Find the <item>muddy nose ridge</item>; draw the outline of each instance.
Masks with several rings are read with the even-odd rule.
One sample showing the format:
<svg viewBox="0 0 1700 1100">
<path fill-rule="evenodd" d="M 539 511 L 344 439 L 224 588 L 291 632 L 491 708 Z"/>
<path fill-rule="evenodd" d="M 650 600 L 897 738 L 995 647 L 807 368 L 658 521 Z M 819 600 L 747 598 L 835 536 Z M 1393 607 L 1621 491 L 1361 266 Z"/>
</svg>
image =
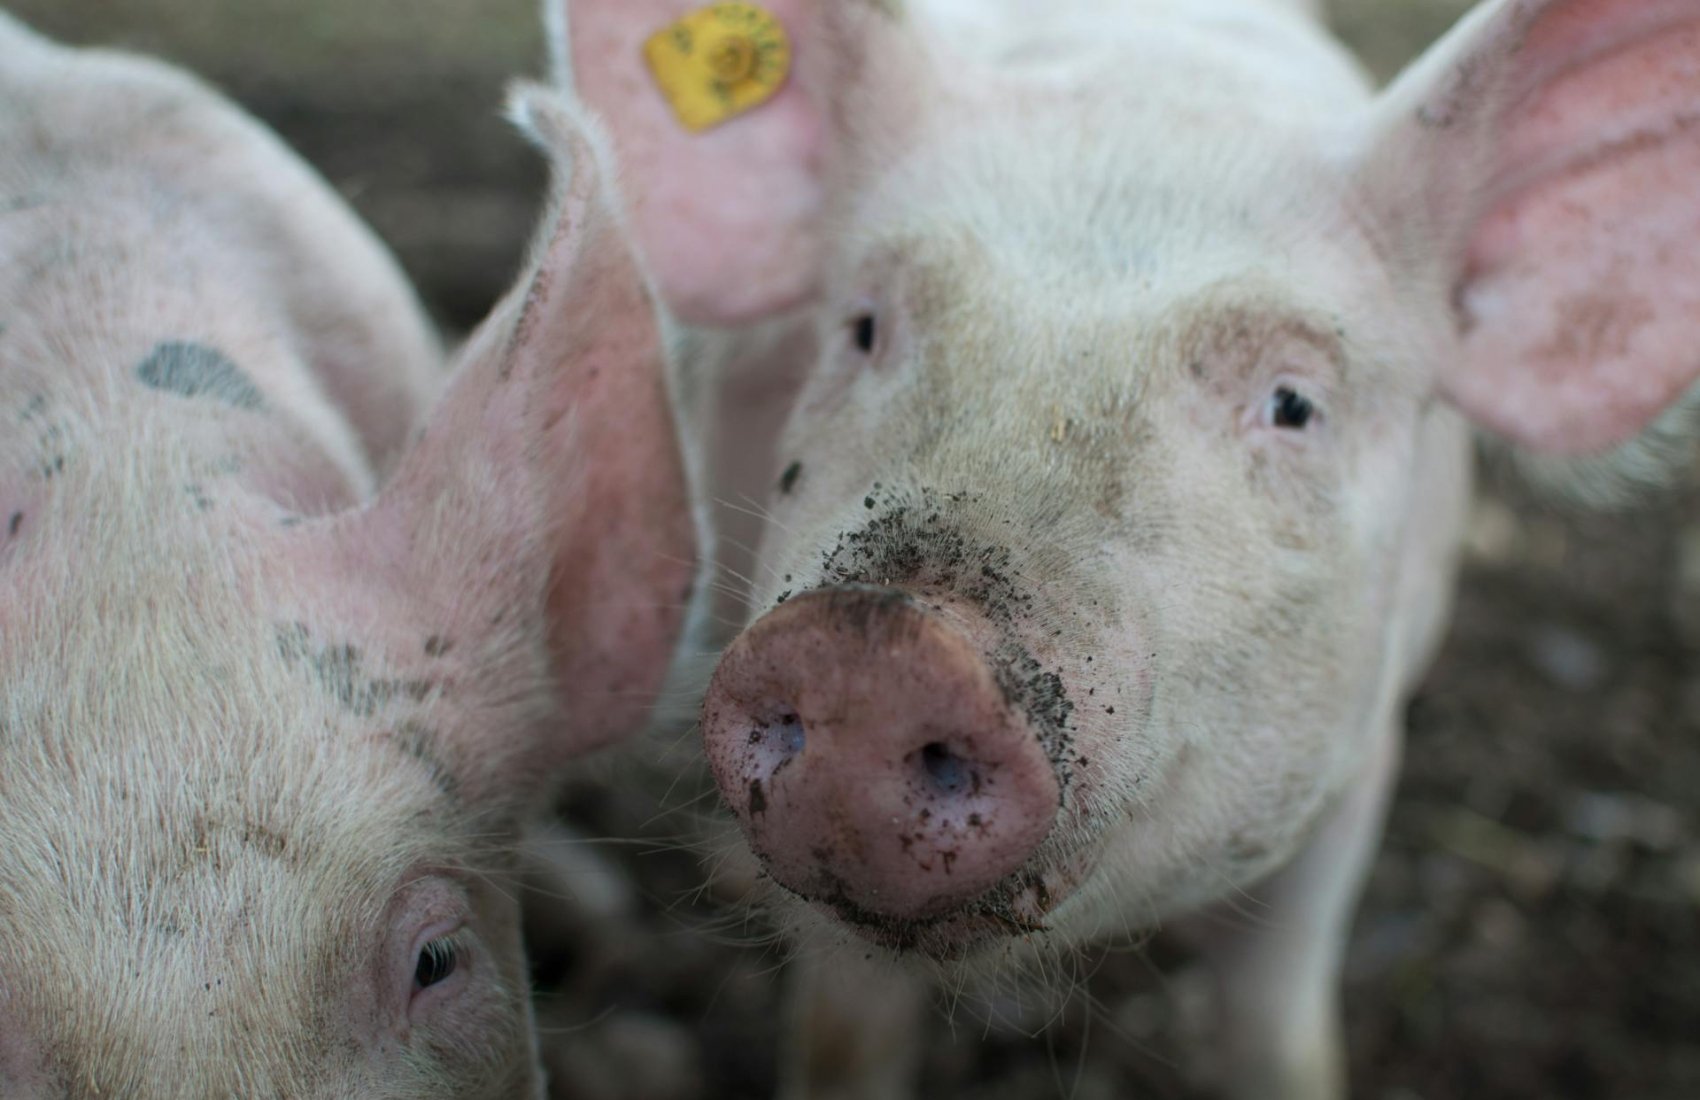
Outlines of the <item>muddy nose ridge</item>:
<svg viewBox="0 0 1700 1100">
<path fill-rule="evenodd" d="M 922 919 L 948 913 L 987 891 L 1022 866 L 1051 830 L 1061 794 L 1057 775 L 1026 716 L 1008 700 L 975 634 L 991 634 L 974 622 L 950 619 L 899 589 L 842 585 L 798 595 L 749 626 L 723 655 L 704 701 L 703 730 L 708 759 L 724 797 L 739 817 L 752 847 L 778 882 L 853 919 Z"/>
</svg>

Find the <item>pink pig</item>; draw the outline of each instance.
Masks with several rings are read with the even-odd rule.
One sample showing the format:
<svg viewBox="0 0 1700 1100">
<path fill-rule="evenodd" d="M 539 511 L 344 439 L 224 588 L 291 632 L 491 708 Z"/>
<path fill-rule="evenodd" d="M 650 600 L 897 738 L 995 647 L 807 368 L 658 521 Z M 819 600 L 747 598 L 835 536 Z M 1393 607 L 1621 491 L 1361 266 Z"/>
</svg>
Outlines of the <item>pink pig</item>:
<svg viewBox="0 0 1700 1100">
<path fill-rule="evenodd" d="M 1265 0 L 765 0 L 792 43 L 790 81 L 767 103 L 697 135 L 680 127 L 644 69 L 642 43 L 694 4 L 674 0 L 552 0 L 558 69 L 606 118 L 633 195 L 634 225 L 666 300 L 691 322 L 735 331 L 693 341 L 727 366 L 697 404 L 716 497 L 772 519 L 763 531 L 734 515 L 728 547 L 750 543 L 748 624 L 725 652 L 702 706 L 703 741 L 720 789 L 798 929 L 948 973 L 1053 964 L 1078 945 L 1230 905 L 1257 918 L 1203 923 L 1228 1025 L 1221 1066 L 1238 1096 L 1327 1097 L 1342 1089 L 1335 987 L 1348 923 L 1397 766 L 1401 712 L 1445 626 L 1470 482 L 1470 425 L 1536 454 L 1650 456 L 1637 435 L 1681 432 L 1700 362 L 1700 4 L 1693 0 L 1493 0 L 1378 96 L 1308 3 Z M 842 1095 L 892 1095 L 904 1018 L 897 1001 L 844 972 L 873 1039 L 799 1060 L 798 1085 Z M 804 1008 L 806 1019 L 853 1016 L 849 1003 Z"/>
<path fill-rule="evenodd" d="M 509 1097 L 541 1095 L 514 885 L 517 844 L 568 758 L 636 727 L 657 695 L 693 583 L 696 540 L 652 300 L 602 178 L 596 140 L 549 92 L 522 93 L 517 113 L 560 169 L 530 270 L 475 336 L 436 407 L 440 352 L 395 264 L 328 188 L 266 132 L 192 78 L 145 59 L 59 48 L 0 15 L 0 961 L 0 1094 L 8 1098 Z"/>
</svg>

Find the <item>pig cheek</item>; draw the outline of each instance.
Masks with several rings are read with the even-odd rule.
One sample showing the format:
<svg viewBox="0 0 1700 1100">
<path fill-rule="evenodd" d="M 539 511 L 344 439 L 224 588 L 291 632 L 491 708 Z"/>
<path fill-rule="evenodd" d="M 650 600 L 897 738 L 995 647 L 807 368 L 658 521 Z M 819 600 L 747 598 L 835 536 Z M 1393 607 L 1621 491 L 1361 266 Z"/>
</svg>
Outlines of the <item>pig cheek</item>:
<svg viewBox="0 0 1700 1100">
<path fill-rule="evenodd" d="M 476 925 L 484 956 L 476 962 L 489 970 L 475 975 L 477 996 L 481 999 L 480 1010 L 461 1025 L 466 1032 L 455 1036 L 462 1059 L 469 1041 L 477 1048 L 502 1051 L 497 1060 L 513 1077 L 508 1089 L 490 1095 L 522 1095 L 515 1085 L 534 1082 L 536 1060 L 532 1042 L 532 1014 L 528 995 L 529 986 L 515 882 L 512 867 L 488 868 L 473 890 Z"/>
<path fill-rule="evenodd" d="M 484 1090 L 463 1095 L 492 1096 L 531 1095 L 517 1086 L 534 1081 L 535 1058 L 531 1040 L 531 1014 L 526 994 L 528 986 L 512 867 L 486 866 L 466 881 L 474 910 L 467 924 L 472 945 L 463 963 L 465 983 L 445 999 L 416 1001 L 412 991 L 410 965 L 417 956 L 386 957 L 375 974 L 374 988 L 389 1000 L 389 1015 L 377 1015 L 380 1006 L 355 1007 L 355 1020 L 394 1019 L 393 1035 L 380 1036 L 375 1053 L 380 1064 L 398 1055 L 394 1043 L 426 1052 L 464 1088 L 477 1081 Z M 411 948 L 417 929 L 397 929 Z"/>
</svg>

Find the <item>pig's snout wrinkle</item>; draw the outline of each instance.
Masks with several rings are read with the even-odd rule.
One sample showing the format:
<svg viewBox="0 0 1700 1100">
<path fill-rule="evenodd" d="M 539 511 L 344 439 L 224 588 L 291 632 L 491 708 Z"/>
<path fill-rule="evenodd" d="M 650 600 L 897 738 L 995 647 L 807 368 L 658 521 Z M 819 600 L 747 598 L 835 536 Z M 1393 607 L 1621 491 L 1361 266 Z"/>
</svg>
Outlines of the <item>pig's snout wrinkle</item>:
<svg viewBox="0 0 1700 1100">
<path fill-rule="evenodd" d="M 1026 713 L 1001 688 L 991 661 L 969 631 L 897 589 L 857 585 L 820 589 L 794 597 L 750 626 L 724 654 L 704 702 L 703 731 L 709 761 L 724 797 L 738 816 L 752 846 L 779 884 L 859 925 L 931 920 L 963 910 L 1023 867 L 1049 834 L 1060 806 L 1060 780 Z"/>
</svg>

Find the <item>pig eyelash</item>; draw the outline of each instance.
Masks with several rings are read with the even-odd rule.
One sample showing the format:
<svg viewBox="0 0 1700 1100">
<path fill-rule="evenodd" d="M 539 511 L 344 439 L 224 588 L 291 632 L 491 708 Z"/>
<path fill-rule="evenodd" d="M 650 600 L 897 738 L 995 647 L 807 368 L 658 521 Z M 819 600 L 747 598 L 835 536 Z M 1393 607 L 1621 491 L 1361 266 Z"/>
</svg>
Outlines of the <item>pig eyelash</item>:
<svg viewBox="0 0 1700 1100">
<path fill-rule="evenodd" d="M 411 980 L 411 996 L 415 1000 L 450 982 L 465 971 L 469 956 L 469 949 L 463 929 L 445 934 L 431 936 L 420 945 L 413 957 L 414 968 Z"/>
<path fill-rule="evenodd" d="M 452 975 L 457 967 L 459 956 L 459 948 L 453 937 L 443 937 L 426 943 L 418 955 L 414 978 L 414 989 L 421 990 L 440 983 Z"/>
</svg>

